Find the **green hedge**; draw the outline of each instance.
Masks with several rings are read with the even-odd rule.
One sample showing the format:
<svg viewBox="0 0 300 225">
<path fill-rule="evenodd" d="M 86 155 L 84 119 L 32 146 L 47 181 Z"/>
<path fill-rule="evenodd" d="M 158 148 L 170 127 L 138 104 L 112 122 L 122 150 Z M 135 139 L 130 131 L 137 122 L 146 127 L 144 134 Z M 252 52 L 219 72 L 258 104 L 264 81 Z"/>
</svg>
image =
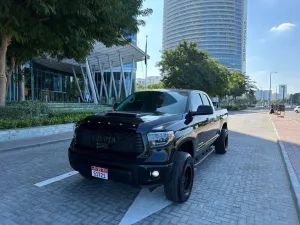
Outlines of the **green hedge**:
<svg viewBox="0 0 300 225">
<path fill-rule="evenodd" d="M 57 111 L 51 104 L 36 101 L 34 102 L 27 101 L 20 103 L 9 103 L 4 107 L 0 107 L 0 129 L 11 129 L 16 128 L 35 127 L 39 126 L 59 124 L 72 123 L 76 122 L 88 116 L 98 112 L 104 112 L 109 110 L 112 108 L 100 106 L 93 108 L 85 107 L 85 105 L 82 105 L 84 109 L 79 111 L 75 111 L 67 108 L 63 108 Z"/>
<path fill-rule="evenodd" d="M 30 118 L 16 119 L 12 119 L 6 120 L 0 119 L 0 129 L 7 129 L 20 128 L 33 127 L 58 124 L 74 123 L 79 121 L 95 113 L 91 112 L 75 112 L 69 113 L 63 112 L 65 113 L 52 113 L 47 116 L 43 117 Z"/>
<path fill-rule="evenodd" d="M 238 110 L 243 110 L 247 109 L 247 106 L 226 106 L 223 108 L 227 108 L 225 109 L 235 111 Z"/>
<path fill-rule="evenodd" d="M 78 108 L 59 107 L 61 108 L 58 108 L 54 106 L 55 105 L 36 101 L 34 102 L 26 101 L 28 102 L 16 103 L 9 103 L 4 107 L 0 107 L 0 120 L 8 120 L 12 119 L 14 120 L 28 118 L 33 118 L 47 115 L 51 114 L 55 114 L 57 111 L 61 116 L 63 113 L 70 114 L 75 114 L 88 112 L 90 113 L 94 113 L 104 111 L 106 111 L 110 109 L 110 107 L 97 106 L 91 107 L 86 107 L 85 103 L 81 107 L 79 111 Z"/>
<path fill-rule="evenodd" d="M 44 114 L 48 114 L 52 112 L 52 109 L 46 104 L 41 102 L 35 101 L 37 102 L 33 102 L 25 101 L 27 102 L 17 103 L 10 103 L 3 107 L 0 107 L 0 119 L 4 120 L 5 119 L 12 119 L 31 118 L 36 117 Z"/>
</svg>

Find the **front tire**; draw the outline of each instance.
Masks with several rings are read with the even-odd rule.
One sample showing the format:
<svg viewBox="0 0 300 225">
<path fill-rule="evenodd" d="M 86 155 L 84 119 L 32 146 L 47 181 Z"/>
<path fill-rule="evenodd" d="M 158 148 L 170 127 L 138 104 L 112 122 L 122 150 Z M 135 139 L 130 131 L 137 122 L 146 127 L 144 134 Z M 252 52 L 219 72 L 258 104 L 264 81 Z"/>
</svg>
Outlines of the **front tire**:
<svg viewBox="0 0 300 225">
<path fill-rule="evenodd" d="M 177 151 L 175 153 L 173 166 L 169 176 L 165 184 L 164 185 L 164 191 L 167 199 L 176 203 L 181 203 L 187 201 L 191 193 L 193 185 L 194 177 L 194 165 L 193 160 L 190 154 L 183 152 Z"/>
<path fill-rule="evenodd" d="M 224 127 L 221 131 L 221 133 L 219 137 L 216 141 L 215 146 L 216 153 L 221 154 L 225 154 L 227 152 L 228 146 L 228 130 L 225 128 Z"/>
</svg>

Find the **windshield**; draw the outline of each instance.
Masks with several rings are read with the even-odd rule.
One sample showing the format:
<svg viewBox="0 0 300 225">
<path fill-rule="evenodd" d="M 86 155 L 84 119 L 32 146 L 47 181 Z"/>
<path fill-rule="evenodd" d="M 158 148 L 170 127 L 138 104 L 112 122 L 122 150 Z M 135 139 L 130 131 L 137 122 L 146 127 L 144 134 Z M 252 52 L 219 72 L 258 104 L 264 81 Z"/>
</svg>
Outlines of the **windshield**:
<svg viewBox="0 0 300 225">
<path fill-rule="evenodd" d="M 134 112 L 149 113 L 149 112 L 153 113 L 159 113 L 180 114 L 185 113 L 186 109 L 187 102 L 188 96 L 188 92 L 170 92 L 148 91 L 144 91 L 142 92 L 138 92 L 133 94 L 123 101 L 116 109 L 116 111 Z"/>
</svg>

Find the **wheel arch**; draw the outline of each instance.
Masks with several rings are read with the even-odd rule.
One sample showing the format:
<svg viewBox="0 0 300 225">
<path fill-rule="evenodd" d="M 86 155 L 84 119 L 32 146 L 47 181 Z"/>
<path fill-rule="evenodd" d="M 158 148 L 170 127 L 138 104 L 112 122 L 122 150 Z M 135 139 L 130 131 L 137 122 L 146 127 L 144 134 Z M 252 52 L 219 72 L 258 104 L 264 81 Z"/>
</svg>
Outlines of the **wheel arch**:
<svg viewBox="0 0 300 225">
<path fill-rule="evenodd" d="M 190 154 L 193 159 L 195 155 L 195 150 L 194 139 L 190 138 L 189 138 L 183 141 L 177 146 L 176 151 L 185 152 Z"/>
<path fill-rule="evenodd" d="M 228 126 L 226 121 L 225 124 L 224 122 L 221 129 L 228 129 Z"/>
</svg>

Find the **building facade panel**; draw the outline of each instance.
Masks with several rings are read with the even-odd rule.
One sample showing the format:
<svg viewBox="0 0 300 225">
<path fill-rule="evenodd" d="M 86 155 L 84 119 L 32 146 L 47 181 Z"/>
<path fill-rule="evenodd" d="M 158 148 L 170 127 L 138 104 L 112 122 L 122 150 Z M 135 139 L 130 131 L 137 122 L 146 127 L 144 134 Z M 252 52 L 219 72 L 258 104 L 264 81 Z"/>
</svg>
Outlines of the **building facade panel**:
<svg viewBox="0 0 300 225">
<path fill-rule="evenodd" d="M 94 101 L 92 94 L 94 88 L 98 96 L 94 98 L 100 99 L 100 104 L 111 104 L 116 101 L 119 101 L 125 98 L 135 90 L 136 70 L 137 61 L 144 60 L 144 51 L 129 46 L 127 50 L 116 51 L 119 49 L 114 46 L 107 51 L 106 61 L 96 62 L 91 63 L 91 60 L 88 60 L 91 73 L 95 84 L 92 88 L 88 78 L 86 66 L 77 62 L 74 64 L 66 62 L 59 62 L 52 59 L 35 59 L 29 62 L 24 65 L 25 83 L 25 100 L 36 100 L 48 102 L 71 102 L 86 101 L 90 102 Z M 8 102 L 18 101 L 18 83 L 17 66 L 12 76 L 12 80 L 9 86 L 7 98 Z M 115 58 L 115 55 L 119 55 L 117 61 L 110 58 L 112 67 L 112 71 L 106 67 L 103 72 L 103 82 L 101 78 L 101 73 L 98 64 L 103 66 L 105 62 L 108 64 L 109 59 L 108 55 Z M 113 74 L 117 95 L 113 89 L 107 98 L 106 96 L 106 90 L 109 91 L 112 74 Z M 131 35 L 132 45 L 136 46 L 137 35 Z M 133 55 L 124 54 L 132 50 Z M 78 86 L 75 81 L 74 76 L 77 76 Z M 91 58 L 98 58 L 95 54 Z M 104 46 L 103 50 L 108 50 Z M 125 82 L 120 82 L 123 78 Z M 123 74 L 122 71 L 121 65 L 123 66 Z M 134 57 L 134 55 L 138 55 L 138 57 Z M 122 64 L 125 60 L 126 64 Z"/>
</svg>

